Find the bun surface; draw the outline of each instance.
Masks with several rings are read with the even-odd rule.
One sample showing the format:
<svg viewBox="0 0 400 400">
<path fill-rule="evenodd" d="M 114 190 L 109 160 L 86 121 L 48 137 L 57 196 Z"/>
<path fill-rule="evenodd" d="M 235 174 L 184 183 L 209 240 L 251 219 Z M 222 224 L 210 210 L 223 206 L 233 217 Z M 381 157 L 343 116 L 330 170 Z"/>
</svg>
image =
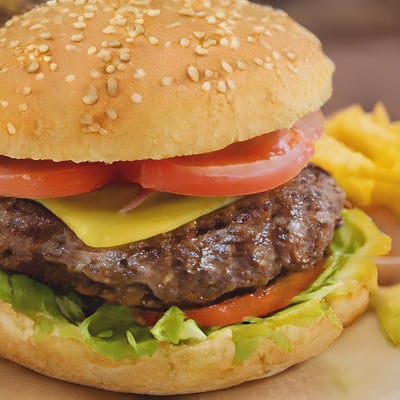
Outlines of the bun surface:
<svg viewBox="0 0 400 400">
<path fill-rule="evenodd" d="M 318 109 L 330 97 L 333 64 L 323 53 L 318 39 L 280 11 L 243 1 L 144 1 L 100 0 L 89 2 L 66 0 L 57 2 L 53 0 L 7 22 L 0 32 L 0 154 L 15 158 L 85 161 L 111 161 L 169 157 L 208 152 L 281 128 L 290 127 L 303 116 Z"/>
<path fill-rule="evenodd" d="M 241 363 L 234 359 L 235 347 L 228 329 L 223 330 L 219 336 L 191 345 L 162 345 L 154 356 L 137 359 L 110 360 L 90 350 L 83 342 L 54 336 L 47 336 L 39 340 L 35 340 L 33 323 L 28 317 L 16 312 L 6 303 L 0 301 L 0 327 L 2 334 L 0 338 L 0 355 L 43 374 L 67 381 L 114 391 L 153 394 L 181 394 L 214 390 L 233 386 L 246 381 L 258 379 L 278 373 L 323 351 L 340 335 L 341 329 L 333 320 L 325 316 L 304 327 L 285 325 L 278 329 L 286 334 L 291 344 L 291 351 L 287 352 L 275 344 L 272 340 L 264 339 L 250 358 Z M 351 293 L 329 299 L 335 313 L 345 327 L 368 308 L 369 290 L 363 285 L 354 286 Z"/>
</svg>

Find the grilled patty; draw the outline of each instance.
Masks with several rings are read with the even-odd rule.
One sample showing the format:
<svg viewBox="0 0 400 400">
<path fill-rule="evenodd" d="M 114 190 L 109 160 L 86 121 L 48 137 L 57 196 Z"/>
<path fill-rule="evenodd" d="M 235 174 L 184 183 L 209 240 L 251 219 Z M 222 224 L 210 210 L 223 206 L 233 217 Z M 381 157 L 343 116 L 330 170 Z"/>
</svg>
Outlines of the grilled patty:
<svg viewBox="0 0 400 400">
<path fill-rule="evenodd" d="M 21 272 L 64 291 L 73 289 L 79 293 L 99 298 L 112 303 L 161 309 L 171 305 L 186 306 L 205 305 L 236 291 L 262 286 L 286 271 L 308 268 L 319 262 L 332 238 L 335 227 L 339 224 L 345 195 L 337 186 L 332 177 L 317 167 L 309 166 L 290 182 L 272 191 L 244 197 L 233 204 L 202 217 L 173 231 L 144 240 L 113 248 L 89 248 L 59 219 L 35 201 L 12 198 L 0 198 L 0 265 L 9 270 Z"/>
</svg>

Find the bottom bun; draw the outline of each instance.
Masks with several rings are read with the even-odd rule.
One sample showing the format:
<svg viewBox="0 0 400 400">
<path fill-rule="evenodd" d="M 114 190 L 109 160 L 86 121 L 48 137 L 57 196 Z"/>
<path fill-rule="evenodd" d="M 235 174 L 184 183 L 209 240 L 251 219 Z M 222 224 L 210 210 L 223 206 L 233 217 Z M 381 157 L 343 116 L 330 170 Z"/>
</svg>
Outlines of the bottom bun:
<svg viewBox="0 0 400 400">
<path fill-rule="evenodd" d="M 127 358 L 118 361 L 110 360 L 89 349 L 83 342 L 52 335 L 38 339 L 34 338 L 34 325 L 31 319 L 13 310 L 9 304 L 0 301 L 0 355 L 15 362 L 45 375 L 67 381 L 114 391 L 160 395 L 202 392 L 230 387 L 248 381 L 258 379 L 276 374 L 294 365 L 318 354 L 330 345 L 341 334 L 342 329 L 335 319 L 324 316 L 304 327 L 287 324 L 277 328 L 287 335 L 291 344 L 289 352 L 276 345 L 272 340 L 264 339 L 249 358 L 240 362 L 235 359 L 235 347 L 229 329 L 224 329 L 214 337 L 191 345 L 180 345 L 162 344 L 153 357 Z M 345 327 L 368 308 L 369 293 L 366 287 L 361 284 L 350 293 L 329 299 L 334 312 Z"/>
</svg>

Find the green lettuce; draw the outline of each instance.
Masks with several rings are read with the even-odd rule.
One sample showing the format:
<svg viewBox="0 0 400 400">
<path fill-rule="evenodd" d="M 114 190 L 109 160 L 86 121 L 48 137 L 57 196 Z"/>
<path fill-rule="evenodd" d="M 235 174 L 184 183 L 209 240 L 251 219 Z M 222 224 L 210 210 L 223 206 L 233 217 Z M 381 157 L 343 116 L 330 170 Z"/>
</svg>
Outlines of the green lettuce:
<svg viewBox="0 0 400 400">
<path fill-rule="evenodd" d="M 51 288 L 24 275 L 11 273 L 0 269 L 0 299 L 8 303 L 17 311 L 23 313 L 35 322 L 35 336 L 38 341 L 47 335 L 56 335 L 83 341 L 93 350 L 105 356 L 116 360 L 126 357 L 152 356 L 157 350 L 162 341 L 174 345 L 187 344 L 213 337 L 226 330 L 230 331 L 236 350 L 236 359 L 241 360 L 248 358 L 255 350 L 260 342 L 266 338 L 270 339 L 286 351 L 291 351 L 291 343 L 280 327 L 287 325 L 306 326 L 322 317 L 328 317 L 337 325 L 338 329 L 342 329 L 340 322 L 335 315 L 325 297 L 334 294 L 343 294 L 351 289 L 351 282 L 356 280 L 364 282 L 371 288 L 376 288 L 377 275 L 375 266 L 369 257 L 387 253 L 390 248 L 390 239 L 379 231 L 370 219 L 361 210 L 344 210 L 343 215 L 344 224 L 337 230 L 329 250 L 330 254 L 327 259 L 324 271 L 312 285 L 294 298 L 291 306 L 266 318 L 248 318 L 241 323 L 222 328 L 215 327 L 204 332 L 193 320 L 187 320 L 181 309 L 172 306 L 153 327 L 142 326 L 137 309 L 126 306 L 103 304 L 88 316 L 83 310 L 84 299 L 76 293 L 57 294 Z"/>
<path fill-rule="evenodd" d="M 372 306 L 376 312 L 381 326 L 386 336 L 393 345 L 400 346 L 400 284 L 392 286 L 384 287 L 379 287 L 372 295 L 371 302 Z"/>
</svg>

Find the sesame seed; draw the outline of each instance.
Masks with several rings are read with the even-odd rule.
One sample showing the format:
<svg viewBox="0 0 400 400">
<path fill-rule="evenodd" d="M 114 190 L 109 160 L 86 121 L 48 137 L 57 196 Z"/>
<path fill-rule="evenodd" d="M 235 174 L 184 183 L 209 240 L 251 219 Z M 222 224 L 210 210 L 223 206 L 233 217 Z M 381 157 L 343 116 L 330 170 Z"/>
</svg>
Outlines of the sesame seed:
<svg viewBox="0 0 400 400">
<path fill-rule="evenodd" d="M 40 30 L 44 28 L 45 27 L 41 24 L 40 23 L 32 25 L 31 26 L 29 29 L 32 31 L 36 30 Z"/>
<path fill-rule="evenodd" d="M 52 59 L 52 57 L 47 55 L 43 57 L 43 60 L 47 63 L 49 63 Z"/>
<path fill-rule="evenodd" d="M 299 70 L 292 64 L 288 62 L 287 65 L 288 69 L 294 74 L 297 75 L 299 74 Z"/>
<path fill-rule="evenodd" d="M 203 43 L 203 47 L 207 48 L 212 46 L 216 46 L 218 43 L 216 39 L 210 39 L 212 38 L 205 40 Z"/>
<path fill-rule="evenodd" d="M 112 26 L 109 26 L 105 28 L 105 30 L 104 28 L 102 32 L 105 34 L 110 34 L 117 33 L 117 32 L 116 28 Z"/>
<path fill-rule="evenodd" d="M 143 79 L 146 75 L 146 71 L 143 69 L 139 69 L 135 71 L 134 78 L 139 79 Z"/>
<path fill-rule="evenodd" d="M 161 84 L 166 87 L 171 86 L 174 80 L 172 77 L 164 77 L 163 79 L 162 77 Z"/>
<path fill-rule="evenodd" d="M 205 74 L 205 78 L 208 79 L 213 78 L 214 76 L 214 72 L 212 70 L 208 69 L 207 68 L 204 72 Z"/>
<path fill-rule="evenodd" d="M 228 73 L 232 73 L 233 72 L 233 68 L 232 67 L 228 62 L 223 60 L 221 63 L 222 68 Z"/>
<path fill-rule="evenodd" d="M 83 33 L 78 33 L 80 34 L 74 34 L 71 36 L 71 40 L 74 42 L 81 42 L 84 38 L 84 37 Z"/>
<path fill-rule="evenodd" d="M 24 103 L 20 103 L 18 107 L 20 111 L 27 111 L 28 109 L 28 104 Z"/>
<path fill-rule="evenodd" d="M 288 59 L 292 60 L 292 61 L 296 59 L 297 55 L 296 57 L 296 53 L 290 51 L 286 53 L 286 55 L 288 58 Z"/>
<path fill-rule="evenodd" d="M 276 50 L 274 50 L 272 54 L 273 58 L 277 61 L 280 60 L 281 56 L 280 52 Z"/>
<path fill-rule="evenodd" d="M 115 20 L 115 24 L 120 27 L 122 27 L 126 26 L 127 20 L 127 19 L 121 16 L 117 16 Z M 141 20 L 143 24 L 143 22 L 145 21 Z"/>
<path fill-rule="evenodd" d="M 88 55 L 93 55 L 97 52 L 97 48 L 93 46 L 94 47 L 90 47 L 88 50 Z"/>
<path fill-rule="evenodd" d="M 267 70 L 272 70 L 274 67 L 275 66 L 271 63 L 264 63 L 264 68 Z"/>
<path fill-rule="evenodd" d="M 19 46 L 20 44 L 21 43 L 17 40 L 12 40 L 14 41 L 11 41 L 9 45 L 11 49 L 13 49 Z"/>
<path fill-rule="evenodd" d="M 39 70 L 40 67 L 38 62 L 37 61 L 33 61 L 27 68 L 27 70 L 29 73 L 33 73 Z"/>
<path fill-rule="evenodd" d="M 16 129 L 14 125 L 10 122 L 9 122 L 5 125 L 7 126 L 7 130 L 10 135 L 12 135 L 16 134 Z"/>
<path fill-rule="evenodd" d="M 40 34 L 40 38 L 47 40 L 49 40 L 53 38 L 53 35 L 49 32 L 43 32 Z"/>
<path fill-rule="evenodd" d="M 235 82 L 231 79 L 229 79 L 228 78 L 227 83 L 228 88 L 232 90 L 236 88 Z"/>
<path fill-rule="evenodd" d="M 238 60 L 236 64 L 239 70 L 246 70 L 247 66 L 247 65 L 244 61 Z"/>
<path fill-rule="evenodd" d="M 142 25 L 138 24 L 136 25 L 135 26 L 135 30 L 136 36 L 139 35 L 143 34 L 145 31 L 144 27 Z"/>
<path fill-rule="evenodd" d="M 189 66 L 187 69 L 187 73 L 190 79 L 194 82 L 198 82 L 199 80 L 199 73 L 198 69 L 194 66 Z"/>
<path fill-rule="evenodd" d="M 102 76 L 101 72 L 97 71 L 96 69 L 92 69 L 90 72 L 90 76 L 94 79 L 98 79 L 102 77 Z"/>
<path fill-rule="evenodd" d="M 207 92 L 208 91 L 212 90 L 211 89 L 211 82 L 209 81 L 205 81 L 202 86 L 202 89 Z"/>
<path fill-rule="evenodd" d="M 205 36 L 206 35 L 205 32 L 203 32 L 197 31 L 193 33 L 195 37 L 199 40 L 203 39 Z"/>
<path fill-rule="evenodd" d="M 89 115 L 85 115 L 81 117 L 80 122 L 83 125 L 91 125 L 94 123 L 94 119 L 93 116 Z"/>
<path fill-rule="evenodd" d="M 238 39 L 236 38 L 232 38 L 231 43 L 231 48 L 235 49 L 236 50 L 240 47 L 240 43 Z"/>
<path fill-rule="evenodd" d="M 110 120 L 114 121 L 118 119 L 118 112 L 116 110 L 112 109 L 108 109 L 106 112 L 107 115 Z"/>
<path fill-rule="evenodd" d="M 109 78 L 107 81 L 106 85 L 107 87 L 107 91 L 110 96 L 115 97 L 118 95 L 118 84 L 117 80 L 113 78 Z"/>
<path fill-rule="evenodd" d="M 155 37 L 151 36 L 147 38 L 149 39 L 148 40 L 151 45 L 158 45 L 159 43 L 159 39 Z"/>
<path fill-rule="evenodd" d="M 177 27 L 181 25 L 181 22 L 176 22 L 174 23 L 173 23 L 166 25 L 167 30 L 168 29 L 172 29 Z"/>
<path fill-rule="evenodd" d="M 108 46 L 112 48 L 118 48 L 122 47 L 122 44 L 120 40 L 116 39 L 114 40 L 113 40 L 107 43 Z"/>
<path fill-rule="evenodd" d="M 171 47 L 172 43 L 170 40 L 167 40 L 166 42 L 165 40 L 164 47 L 168 48 Z"/>
<path fill-rule="evenodd" d="M 256 26 L 253 28 L 253 32 L 257 34 L 262 34 L 264 32 L 265 28 L 264 26 Z"/>
<path fill-rule="evenodd" d="M 257 65 L 262 66 L 264 63 L 262 59 L 260 58 L 255 58 L 254 61 Z"/>
<path fill-rule="evenodd" d="M 186 38 L 182 38 L 180 41 L 180 45 L 182 48 L 186 48 L 190 46 L 190 40 Z"/>
<path fill-rule="evenodd" d="M 226 93 L 227 89 L 227 86 L 225 82 L 223 81 L 219 81 L 217 85 L 217 91 L 221 93 Z"/>
<path fill-rule="evenodd" d="M 80 48 L 75 45 L 67 44 L 65 47 L 66 50 L 69 51 L 81 51 L 81 48 Z"/>
<path fill-rule="evenodd" d="M 32 88 L 28 86 L 26 86 L 22 89 L 22 93 L 26 96 L 30 95 L 32 92 Z"/>
<path fill-rule="evenodd" d="M 96 87 L 92 86 L 90 86 L 87 95 L 83 97 L 83 102 L 88 105 L 92 105 L 96 103 L 98 101 L 99 97 L 98 91 Z"/>
<path fill-rule="evenodd" d="M 137 93 L 133 93 L 131 97 L 131 101 L 135 104 L 141 104 L 143 101 L 143 96 Z"/>
<path fill-rule="evenodd" d="M 54 63 L 51 63 L 50 66 L 50 70 L 54 72 L 55 71 L 58 69 L 58 64 Z"/>
<path fill-rule="evenodd" d="M 76 75 L 74 74 L 70 74 L 65 77 L 65 81 L 68 83 L 72 83 L 73 82 L 76 80 Z"/>
<path fill-rule="evenodd" d="M 105 62 L 107 62 L 111 61 L 111 54 L 107 50 L 103 49 L 98 52 L 97 57 L 101 59 Z"/>
<path fill-rule="evenodd" d="M 248 42 L 251 43 L 255 43 L 256 41 L 256 39 L 252 36 L 248 36 L 247 39 Z"/>
<path fill-rule="evenodd" d="M 79 22 L 76 22 L 72 25 L 77 29 L 81 29 L 81 30 L 85 29 L 87 25 L 86 24 L 86 23 L 82 21 L 77 21 Z"/>
<path fill-rule="evenodd" d="M 152 17 L 159 16 L 161 12 L 161 10 L 159 9 L 151 9 L 147 11 L 147 14 Z"/>
<path fill-rule="evenodd" d="M 125 62 L 129 62 L 131 59 L 131 57 L 128 51 L 130 50 L 127 51 L 121 51 L 121 54 L 120 52 L 119 57 L 120 61 Z"/>
<path fill-rule="evenodd" d="M 35 78 L 37 81 L 45 80 L 44 79 L 45 76 L 44 73 L 38 73 Z"/>
<path fill-rule="evenodd" d="M 215 16 L 213 15 L 211 15 L 206 18 L 207 23 L 212 24 L 216 24 L 217 22 L 217 20 Z"/>
<path fill-rule="evenodd" d="M 87 19 L 93 19 L 95 17 L 95 13 L 91 12 L 85 12 L 83 15 L 84 18 Z"/>
<path fill-rule="evenodd" d="M 111 64 L 107 66 L 106 67 L 105 69 L 106 73 L 111 74 L 115 72 L 116 68 L 114 65 Z"/>
<path fill-rule="evenodd" d="M 281 25 L 279 24 L 274 24 L 270 26 L 272 30 L 273 29 L 277 31 L 284 32 L 285 32 L 286 29 Z"/>
<path fill-rule="evenodd" d="M 195 49 L 195 53 L 198 55 L 202 55 L 203 56 L 208 54 L 208 50 L 199 45 L 197 45 Z"/>
<path fill-rule="evenodd" d="M 96 5 L 92 4 L 88 4 L 86 5 L 85 6 L 85 10 L 93 12 L 97 12 L 98 11 L 98 7 Z"/>
<path fill-rule="evenodd" d="M 88 126 L 88 131 L 91 132 L 95 133 L 99 133 L 102 128 L 101 127 L 98 123 L 94 123 Z"/>
<path fill-rule="evenodd" d="M 9 104 L 9 102 L 7 101 L 2 101 L 1 100 L 0 105 L 2 108 L 7 108 Z"/>
<path fill-rule="evenodd" d="M 220 41 L 220 45 L 223 46 L 229 45 L 228 44 L 229 42 L 228 41 L 224 36 Z"/>
</svg>

